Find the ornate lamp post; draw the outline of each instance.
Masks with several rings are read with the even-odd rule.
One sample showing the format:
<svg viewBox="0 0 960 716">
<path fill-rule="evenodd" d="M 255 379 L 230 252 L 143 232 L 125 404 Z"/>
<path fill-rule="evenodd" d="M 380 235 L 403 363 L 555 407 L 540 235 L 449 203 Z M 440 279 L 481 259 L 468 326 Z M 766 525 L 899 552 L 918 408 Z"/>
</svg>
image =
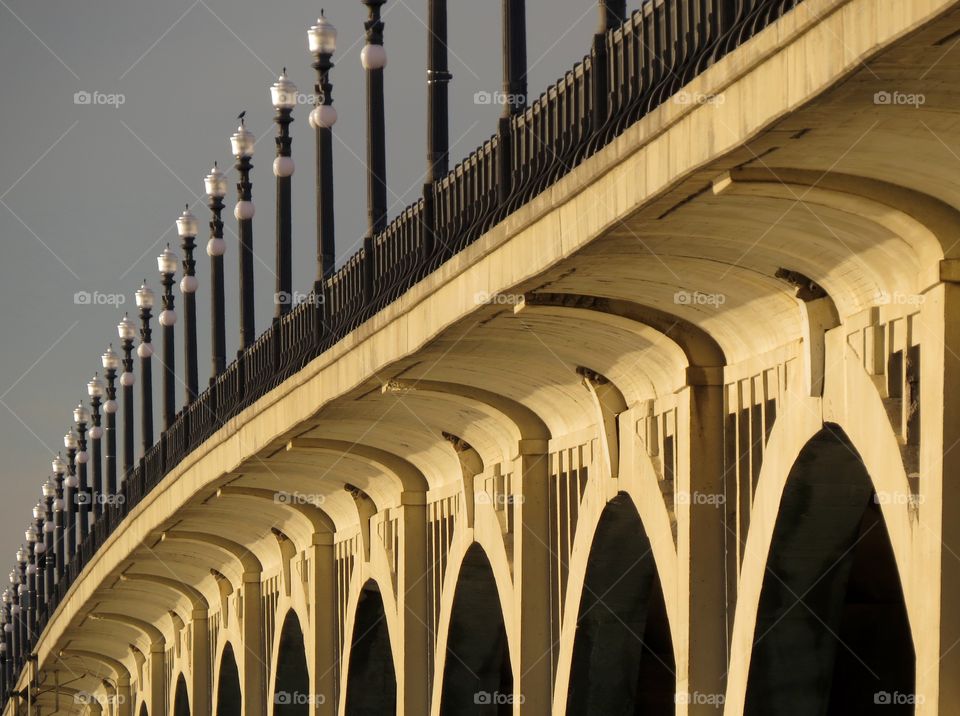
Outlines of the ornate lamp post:
<svg viewBox="0 0 960 716">
<path fill-rule="evenodd" d="M 40 619 L 40 604 L 43 600 L 43 573 L 42 564 L 44 545 L 40 538 L 41 533 L 37 528 L 36 521 L 43 527 L 43 509 L 39 502 L 33 508 L 34 523 L 32 521 L 23 534 L 27 541 L 27 631 L 32 639 L 37 630 L 37 623 Z"/>
<path fill-rule="evenodd" d="M 64 503 L 64 474 L 66 470 L 66 465 L 59 454 L 52 460 L 53 478 L 53 483 L 55 491 L 54 499 L 52 504 L 54 525 L 53 534 L 53 541 L 56 572 L 55 581 L 59 584 L 62 580 L 63 574 L 67 559 L 67 553 L 64 542 L 64 521 L 63 517 Z"/>
<path fill-rule="evenodd" d="M 276 112 L 274 120 L 277 125 L 276 150 L 276 157 L 273 163 L 273 171 L 276 178 L 276 273 L 275 318 L 279 318 L 290 310 L 292 305 L 292 229 L 291 182 L 295 167 L 291 154 L 291 139 L 288 127 L 293 120 L 292 110 L 297 100 L 297 86 L 287 78 L 285 67 L 283 72 L 275 83 L 270 88 L 272 104 Z"/>
<path fill-rule="evenodd" d="M 103 487 L 104 494 L 110 499 L 115 495 L 117 488 L 117 470 L 116 459 L 117 453 L 116 430 L 116 417 L 117 407 L 115 382 L 120 364 L 120 359 L 114 351 L 111 344 L 101 357 L 101 363 L 104 370 L 106 381 L 105 394 L 106 400 L 103 404 L 103 411 L 105 415 L 105 426 L 104 430 L 105 442 L 105 479 Z"/>
<path fill-rule="evenodd" d="M 332 58 L 336 48 L 337 30 L 320 12 L 321 16 L 308 32 L 308 46 L 314 58 L 313 66 L 317 73 L 317 85 L 318 105 L 311 111 L 309 120 L 316 133 L 316 190 L 317 212 L 317 276 L 315 284 L 315 295 L 321 296 L 323 280 L 333 274 L 335 263 L 334 191 L 333 180 L 332 129 L 337 120 L 337 110 L 333 107 L 332 88 L 330 72 L 334 66 Z"/>
<path fill-rule="evenodd" d="M 76 455 L 76 462 L 78 466 L 78 485 L 76 495 L 76 499 L 79 522 L 79 532 L 78 541 L 82 542 L 89 529 L 89 522 L 90 500 L 87 465 L 89 457 L 87 451 L 87 427 L 90 421 L 90 411 L 81 403 L 74 409 L 73 414 L 76 425 L 78 448 Z"/>
<path fill-rule="evenodd" d="M 8 645 L 7 653 L 8 657 L 8 684 L 12 684 L 12 677 L 16 672 L 18 656 L 18 633 L 16 617 L 19 609 L 15 603 L 13 592 L 15 588 L 15 572 L 11 571 L 9 578 L 12 585 L 3 592 L 2 599 L 7 620 L 4 626 L 5 640 Z"/>
<path fill-rule="evenodd" d="M 427 156 L 427 182 L 432 183 L 447 175 L 449 168 L 449 131 L 448 84 L 452 78 L 448 64 L 447 33 L 447 0 L 428 0 L 428 62 L 427 75 L 428 97 Z"/>
<path fill-rule="evenodd" d="M 91 426 L 89 432 L 91 444 L 92 468 L 92 481 L 90 499 L 94 522 L 100 516 L 103 510 L 102 450 L 101 449 L 103 433 L 100 410 L 105 389 L 103 382 L 96 373 L 87 385 L 88 395 L 91 399 Z"/>
<path fill-rule="evenodd" d="M 157 259 L 163 290 L 162 298 L 163 309 L 159 317 L 159 322 L 163 329 L 163 407 L 164 430 L 169 430 L 176 416 L 175 387 L 176 378 L 175 371 L 175 343 L 174 328 L 176 321 L 173 290 L 174 277 L 178 267 L 178 259 L 168 245 Z"/>
<path fill-rule="evenodd" d="M 23 546 L 16 551 L 16 564 L 17 574 L 15 595 L 18 619 L 19 660 L 22 665 L 25 656 L 29 653 L 29 632 L 27 626 L 27 612 L 26 607 L 27 601 L 26 570 L 27 554 Z"/>
<path fill-rule="evenodd" d="M 55 548 L 55 541 L 56 524 L 54 520 L 54 504 L 57 494 L 57 488 L 53 479 L 48 479 L 43 485 L 42 490 L 44 505 L 44 520 L 42 526 L 42 532 L 44 545 L 45 589 L 44 599 L 45 603 L 51 598 L 56 580 L 56 568 L 57 556 Z"/>
<path fill-rule="evenodd" d="M 252 241 L 253 237 L 252 222 L 255 212 L 252 200 L 252 185 L 250 181 L 251 159 L 254 150 L 255 138 L 245 127 L 242 113 L 237 131 L 231 136 L 231 147 L 234 156 L 237 160 L 236 167 L 240 175 L 240 180 L 237 186 L 238 200 L 233 213 L 239 224 L 240 254 L 240 327 L 241 349 L 245 349 L 252 345 L 256 337 L 255 332 L 253 259 Z"/>
<path fill-rule="evenodd" d="M 368 7 L 368 19 L 365 23 L 366 43 L 361 54 L 361 61 L 367 77 L 367 98 L 368 132 L 367 143 L 369 226 L 370 237 L 386 228 L 387 208 L 386 163 L 385 154 L 384 78 L 383 70 L 387 63 L 387 57 L 383 44 L 384 24 L 380 17 L 381 7 L 387 0 L 361 0 Z"/>
<path fill-rule="evenodd" d="M 210 223 L 211 236 L 207 244 L 206 251 L 211 260 L 211 302 L 212 332 L 211 339 L 212 359 L 211 382 L 224 371 L 226 365 L 224 280 L 223 257 L 226 247 L 223 235 L 222 211 L 224 207 L 223 199 L 227 191 L 226 176 L 220 171 L 215 163 L 211 171 L 203 180 L 212 216 Z"/>
<path fill-rule="evenodd" d="M 506 118 L 523 111 L 526 104 L 527 84 L 526 78 L 527 74 L 525 6 L 525 0 L 502 0 L 503 24 L 503 82 L 504 106 L 502 116 Z"/>
<path fill-rule="evenodd" d="M 141 438 L 143 453 L 147 453 L 153 444 L 152 363 L 153 348 L 151 342 L 152 334 L 150 326 L 151 310 L 154 305 L 154 293 L 144 282 L 136 293 L 136 303 L 139 309 L 139 315 L 141 323 L 140 334 L 141 343 L 137 348 L 137 353 L 141 361 Z"/>
<path fill-rule="evenodd" d="M 25 586 L 23 603 L 26 614 L 26 627 L 29 641 L 32 641 L 36 628 L 37 612 L 36 608 L 37 582 L 38 572 L 36 560 L 37 556 L 33 549 L 38 545 L 36 526 L 31 523 L 24 532 L 26 542 L 25 553 L 26 558 L 25 569 Z M 34 507 L 35 511 L 39 508 Z"/>
<path fill-rule="evenodd" d="M 45 603 L 46 589 L 45 583 L 46 579 L 46 547 L 43 530 L 46 512 L 44 498 L 41 498 L 33 509 L 34 523 L 31 527 L 35 534 L 33 549 L 35 572 L 35 587 L 33 605 L 35 619 L 38 623 L 42 607 Z"/>
<path fill-rule="evenodd" d="M 134 460 L 134 399 L 133 388 L 135 380 L 133 370 L 133 360 L 132 356 L 133 342 L 136 332 L 135 325 L 126 313 L 118 325 L 118 332 L 124 356 L 122 362 L 124 371 L 120 377 L 120 383 L 123 388 L 123 408 L 124 412 L 123 441 L 124 445 L 123 454 L 123 470 L 122 474 L 124 478 L 132 471 Z"/>
<path fill-rule="evenodd" d="M 79 485 L 79 481 L 75 473 L 76 469 L 77 439 L 72 429 L 65 434 L 64 443 L 67 453 L 67 473 L 64 483 L 66 488 L 64 498 L 66 510 L 66 523 L 64 528 L 66 535 L 64 562 L 72 561 L 77 542 L 76 532 L 77 516 L 77 489 Z"/>
<path fill-rule="evenodd" d="M 180 289 L 183 295 L 184 315 L 184 365 L 186 386 L 185 404 L 189 405 L 195 400 L 199 392 L 198 379 L 197 329 L 196 314 L 196 293 L 198 286 L 198 281 L 195 275 L 195 267 L 196 263 L 194 258 L 195 240 L 198 230 L 198 223 L 196 218 L 187 207 L 177 220 L 177 228 L 184 254 L 183 265 L 183 276 L 180 282 Z"/>
</svg>

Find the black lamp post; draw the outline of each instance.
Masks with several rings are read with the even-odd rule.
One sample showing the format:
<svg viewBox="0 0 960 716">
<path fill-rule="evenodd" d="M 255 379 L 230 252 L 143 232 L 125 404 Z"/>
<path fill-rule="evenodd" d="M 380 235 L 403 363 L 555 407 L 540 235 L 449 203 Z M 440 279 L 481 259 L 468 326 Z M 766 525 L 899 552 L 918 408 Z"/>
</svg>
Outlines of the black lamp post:
<svg viewBox="0 0 960 716">
<path fill-rule="evenodd" d="M 79 529 L 78 541 L 82 542 L 88 531 L 89 523 L 90 500 L 87 465 L 89 458 L 87 450 L 87 428 L 90 421 L 90 411 L 81 403 L 74 409 L 73 414 L 76 425 L 78 448 L 76 455 L 78 482 L 76 497 Z"/>
<path fill-rule="evenodd" d="M 180 289 L 183 296 L 184 316 L 184 364 L 186 386 L 185 391 L 185 404 L 189 405 L 195 400 L 199 392 L 198 379 L 197 325 L 196 316 L 196 292 L 199 284 L 195 274 L 196 262 L 194 258 L 195 240 L 198 229 L 197 219 L 187 208 L 177 220 L 177 228 L 184 254 L 183 265 L 183 276 L 180 282 Z"/>
<path fill-rule="evenodd" d="M 452 78 L 448 64 L 447 33 L 447 0 L 428 0 L 428 53 L 427 76 L 428 98 L 427 155 L 427 182 L 432 183 L 447 175 L 449 168 L 449 131 L 448 84 Z"/>
<path fill-rule="evenodd" d="M 133 388 L 135 380 L 133 370 L 134 362 L 132 357 L 133 345 L 133 340 L 136 334 L 135 324 L 125 313 L 123 318 L 118 325 L 118 332 L 124 356 L 122 362 L 124 371 L 120 377 L 120 383 L 123 388 L 123 424 L 123 468 L 122 475 L 124 479 L 133 470 L 134 456 L 134 397 Z"/>
<path fill-rule="evenodd" d="M 64 483 L 66 488 L 64 498 L 66 510 L 65 537 L 65 562 L 72 560 L 76 549 L 77 499 L 77 489 L 79 482 L 76 473 L 76 458 L 78 442 L 72 428 L 64 435 L 64 444 L 67 454 L 67 471 Z"/>
<path fill-rule="evenodd" d="M 143 453 L 147 453 L 153 444 L 152 361 L 153 349 L 151 341 L 152 337 L 152 332 L 150 327 L 151 311 L 154 305 L 154 293 L 144 282 L 136 293 L 136 303 L 139 309 L 139 315 L 141 323 L 140 334 L 141 343 L 137 348 L 137 353 L 141 361 L 141 438 Z"/>
<path fill-rule="evenodd" d="M 35 584 L 32 605 L 35 621 L 39 622 L 40 613 L 45 600 L 46 589 L 45 585 L 46 577 L 46 562 L 47 556 L 43 529 L 45 521 L 45 500 L 42 496 L 33 510 L 34 522 L 31 527 L 35 537 L 32 546 L 34 561 Z"/>
<path fill-rule="evenodd" d="M 89 431 L 92 465 L 91 475 L 90 508 L 93 514 L 93 523 L 97 520 L 102 513 L 103 507 L 102 448 L 103 429 L 101 425 L 101 406 L 105 388 L 102 380 L 96 373 L 87 385 L 87 391 L 91 401 L 91 426 Z"/>
<path fill-rule="evenodd" d="M 526 105 L 527 83 L 526 31 L 525 26 L 525 0 L 502 0 L 503 24 L 503 87 L 504 101 L 503 118 L 522 112 Z"/>
<path fill-rule="evenodd" d="M 388 61 L 383 44 L 384 24 L 380 16 L 381 7 L 387 0 L 361 0 L 368 8 L 368 19 L 365 23 L 366 43 L 361 54 L 362 65 L 366 72 L 368 129 L 367 143 L 369 232 L 372 236 L 384 230 L 387 222 L 387 199 L 385 141 L 384 77 L 383 69 Z"/>
<path fill-rule="evenodd" d="M 240 256 L 240 329 L 241 349 L 247 349 L 255 340 L 254 278 L 253 271 L 253 233 L 252 222 L 255 211 L 252 199 L 252 185 L 250 181 L 251 159 L 254 150 L 255 138 L 245 127 L 242 113 L 237 131 L 231 136 L 231 147 L 234 156 L 237 160 L 236 167 L 240 175 L 240 180 L 237 186 L 238 200 L 233 213 L 239 224 Z"/>
<path fill-rule="evenodd" d="M 103 410 L 105 417 L 104 437 L 105 437 L 104 482 L 103 491 L 109 501 L 117 492 L 117 467 L 116 414 L 117 410 L 116 391 L 116 383 L 117 371 L 120 366 L 120 360 L 111 345 L 100 357 L 106 380 L 105 394 L 106 400 L 103 404 Z"/>
<path fill-rule="evenodd" d="M 24 532 L 26 541 L 25 552 L 26 561 L 25 566 L 24 594 L 23 605 L 26 613 L 25 618 L 28 640 L 32 641 L 34 635 L 36 631 L 36 624 L 37 614 L 36 610 L 37 580 L 38 575 L 37 558 L 34 549 L 37 544 L 37 532 L 35 526 L 32 522 Z"/>
<path fill-rule="evenodd" d="M 44 502 L 44 519 L 42 527 L 44 546 L 45 587 L 44 602 L 48 602 L 53 593 L 56 577 L 56 566 L 57 558 L 54 539 L 55 541 L 56 524 L 54 520 L 54 502 L 57 496 L 57 488 L 53 479 L 49 479 L 43 484 L 42 491 Z"/>
<path fill-rule="evenodd" d="M 168 244 L 157 260 L 163 288 L 162 300 L 163 308 L 158 319 L 163 331 L 163 412 L 164 430 L 169 430 L 175 418 L 176 412 L 175 389 L 176 378 L 175 369 L 175 341 L 174 328 L 176 321 L 173 290 L 174 277 L 178 267 L 178 259 Z"/>
<path fill-rule="evenodd" d="M 203 180 L 212 216 L 210 223 L 211 236 L 207 244 L 206 251 L 211 260 L 211 324 L 212 332 L 211 339 L 212 359 L 211 382 L 226 369 L 224 276 L 223 259 L 226 246 L 223 237 L 222 211 L 224 207 L 223 199 L 227 190 L 226 176 L 220 171 L 215 163 L 213 169 Z"/>
<path fill-rule="evenodd" d="M 293 121 L 292 110 L 297 100 L 297 87 L 288 79 L 285 68 L 275 84 L 270 87 L 272 105 L 276 111 L 274 119 L 277 125 L 276 150 L 276 157 L 273 164 L 273 171 L 276 178 L 276 270 L 275 319 L 279 318 L 291 310 L 293 298 L 292 291 L 292 229 L 291 184 L 295 166 L 291 153 L 292 140 L 289 131 L 289 125 Z"/>
<path fill-rule="evenodd" d="M 318 104 L 311 112 L 309 120 L 316 133 L 316 191 L 317 213 L 317 274 L 314 293 L 317 297 L 323 295 L 323 281 L 333 273 L 335 265 L 335 246 L 332 129 L 337 120 L 337 110 L 333 107 L 332 88 L 330 72 L 334 66 L 332 58 L 336 48 L 337 30 L 320 12 L 321 16 L 308 32 L 308 46 L 314 58 L 313 67 L 317 73 L 316 91 L 318 96 Z"/>
<path fill-rule="evenodd" d="M 3 594 L 2 610 L 0 610 L 0 640 L 0 692 L 6 699 L 6 695 L 9 691 L 12 657 L 11 641 L 12 631 L 12 627 L 10 619 L 10 606 L 8 600 L 9 596 L 6 590 Z"/>
<path fill-rule="evenodd" d="M 4 630 L 9 645 L 8 652 L 9 670 L 8 683 L 13 684 L 13 676 L 16 672 L 19 657 L 18 632 L 18 624 L 17 615 L 19 611 L 15 598 L 16 580 L 16 572 L 11 570 L 9 578 L 12 585 L 3 592 L 3 601 L 8 620 L 4 626 Z"/>
<path fill-rule="evenodd" d="M 62 580 L 64 570 L 67 559 L 67 553 L 64 542 L 64 523 L 63 512 L 65 503 L 64 494 L 64 474 L 66 470 L 66 465 L 59 454 L 52 460 L 53 476 L 53 482 L 55 490 L 53 505 L 54 512 L 53 517 L 54 522 L 53 541 L 55 560 L 55 581 L 59 584 Z"/>
<path fill-rule="evenodd" d="M 29 652 L 28 640 L 29 634 L 27 627 L 27 602 L 26 567 L 27 559 L 26 552 L 21 545 L 16 554 L 17 579 L 16 584 L 16 601 L 18 616 L 18 642 L 19 646 L 18 654 L 21 665 L 25 657 Z"/>
</svg>

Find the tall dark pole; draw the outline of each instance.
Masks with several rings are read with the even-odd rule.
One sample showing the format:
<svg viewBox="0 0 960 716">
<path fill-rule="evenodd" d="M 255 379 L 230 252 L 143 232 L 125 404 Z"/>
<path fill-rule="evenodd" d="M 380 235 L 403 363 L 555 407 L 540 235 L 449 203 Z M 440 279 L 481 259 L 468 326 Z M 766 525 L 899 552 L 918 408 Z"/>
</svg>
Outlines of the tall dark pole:
<svg viewBox="0 0 960 716">
<path fill-rule="evenodd" d="M 34 524 L 36 536 L 36 541 L 33 546 L 36 573 L 35 578 L 35 596 L 33 602 L 35 617 L 38 622 L 42 608 L 45 603 L 46 591 L 46 568 L 47 556 L 43 528 L 45 520 L 45 502 L 41 500 L 35 509 L 36 518 Z"/>
<path fill-rule="evenodd" d="M 183 277 L 180 283 L 180 289 L 183 296 L 184 318 L 184 338 L 185 404 L 189 405 L 195 400 L 199 392 L 197 332 L 196 303 L 196 293 L 198 286 L 198 281 L 195 275 L 196 262 L 194 258 L 195 240 L 197 233 L 197 221 L 188 207 L 177 221 L 178 233 L 181 239 L 181 247 L 184 253 L 183 264 Z"/>
<path fill-rule="evenodd" d="M 158 265 L 161 276 L 161 284 L 163 288 L 162 301 L 163 309 L 159 317 L 159 322 L 162 327 L 163 341 L 163 422 L 164 430 L 169 430 L 173 423 L 176 415 L 175 388 L 176 384 L 175 361 L 175 342 L 174 327 L 176 323 L 176 316 L 172 289 L 178 260 L 168 245 L 158 259 Z"/>
<path fill-rule="evenodd" d="M 118 326 L 118 331 L 124 356 L 122 362 L 124 372 L 121 376 L 120 381 L 123 388 L 123 463 L 122 478 L 126 479 L 132 470 L 134 461 L 134 393 L 133 389 L 135 380 L 133 371 L 134 363 L 132 356 L 133 346 L 133 340 L 136 331 L 134 323 L 126 313 Z"/>
<path fill-rule="evenodd" d="M 452 78 L 448 65 L 447 32 L 447 0 L 428 0 L 428 53 L 427 76 L 428 93 L 427 162 L 427 181 L 431 183 L 437 181 L 449 172 L 449 131 L 448 84 Z"/>
<path fill-rule="evenodd" d="M 79 529 L 78 542 L 82 542 L 88 533 L 89 523 L 90 497 L 88 479 L 88 466 L 89 456 L 87 450 L 87 428 L 89 415 L 82 402 L 74 412 L 76 422 L 78 449 L 76 460 L 78 467 L 77 509 Z"/>
<path fill-rule="evenodd" d="M 599 14 L 598 33 L 605 33 L 622 25 L 626 17 L 626 4 L 625 0 L 599 0 Z"/>
<path fill-rule="evenodd" d="M 28 643 L 32 642 L 35 633 L 36 617 L 37 567 L 36 560 L 37 556 L 32 549 L 36 543 L 36 535 L 35 530 L 29 528 L 26 532 L 29 537 L 26 544 L 25 586 L 24 603 L 26 615 L 26 626 Z"/>
<path fill-rule="evenodd" d="M 4 600 L 9 606 L 10 622 L 9 620 L 10 632 L 10 642 L 9 657 L 11 661 L 11 673 L 10 682 L 12 687 L 14 681 L 14 677 L 17 672 L 19 663 L 19 624 L 18 616 L 19 608 L 17 604 L 16 585 L 16 570 L 11 572 L 11 586 L 9 590 L 4 592 Z"/>
<path fill-rule="evenodd" d="M 17 589 L 17 596 L 19 616 L 19 632 L 18 639 L 19 645 L 18 656 L 22 666 L 25 656 L 29 653 L 28 640 L 29 636 L 27 628 L 26 571 L 26 553 L 22 546 L 17 553 L 18 584 Z"/>
<path fill-rule="evenodd" d="M 338 119 L 333 103 L 330 73 L 333 67 L 332 56 L 336 47 L 336 28 L 322 15 L 308 33 L 309 46 L 314 58 L 312 65 L 317 73 L 316 93 L 319 101 L 310 116 L 310 123 L 316 133 L 316 198 L 317 220 L 317 272 L 315 286 L 315 294 L 320 297 L 323 293 L 323 281 L 334 273 L 335 263 L 334 189 L 333 182 L 332 129 Z"/>
<path fill-rule="evenodd" d="M 101 426 L 101 408 L 104 389 L 103 381 L 96 375 L 88 384 L 88 394 L 91 399 L 91 427 L 89 432 L 91 451 L 91 475 L 92 481 L 90 499 L 94 522 L 99 518 L 103 510 L 102 447 L 103 428 Z"/>
<path fill-rule="evenodd" d="M 291 156 L 291 140 L 289 126 L 293 120 L 292 110 L 296 103 L 297 88 L 287 77 L 285 67 L 283 72 L 276 83 L 271 87 L 271 99 L 276 112 L 274 120 L 277 125 L 276 150 L 276 157 L 273 164 L 273 171 L 276 178 L 276 290 L 274 298 L 275 308 L 274 318 L 278 319 L 290 311 L 293 302 L 292 283 L 292 223 L 291 190 L 294 161 Z"/>
<path fill-rule="evenodd" d="M 64 499 L 66 509 L 65 534 L 65 562 L 73 560 L 77 542 L 76 528 L 77 520 L 77 488 L 79 483 L 76 472 L 77 439 L 72 429 L 65 435 L 64 442 L 67 454 L 67 470 L 65 482 L 66 487 Z"/>
<path fill-rule="evenodd" d="M 59 454 L 53 461 L 53 483 L 55 491 L 53 506 L 53 519 L 54 525 L 53 540 L 55 560 L 55 581 L 58 585 L 62 580 L 63 572 L 66 562 L 66 553 L 64 539 L 64 524 L 63 511 L 65 503 L 64 492 L 64 472 L 66 468 L 64 461 Z"/>
<path fill-rule="evenodd" d="M 136 297 L 141 324 L 140 333 L 141 342 L 137 349 L 137 353 L 141 360 L 141 438 L 143 453 L 147 453 L 153 444 L 152 359 L 153 349 L 151 341 L 152 333 L 150 326 L 151 310 L 154 304 L 154 293 L 144 283 L 136 293 Z"/>
<path fill-rule="evenodd" d="M 45 589 L 44 602 L 48 603 L 53 594 L 56 578 L 57 556 L 55 547 L 56 529 L 54 502 L 57 496 L 57 489 L 54 479 L 50 479 L 43 485 L 44 505 L 45 511 L 43 527 L 43 537 L 45 548 L 44 552 L 45 576 Z"/>
<path fill-rule="evenodd" d="M 526 32 L 525 13 L 525 0 L 502 0 L 503 22 L 503 85 L 504 103 L 503 116 L 507 117 L 522 112 L 526 106 L 527 82 Z"/>
<path fill-rule="evenodd" d="M 106 385 L 105 392 L 106 400 L 103 406 L 105 417 L 104 435 L 105 439 L 105 479 L 104 492 L 108 500 L 112 500 L 117 490 L 117 465 L 116 414 L 117 410 L 116 387 L 117 368 L 119 367 L 119 359 L 111 345 L 101 358 L 102 365 L 105 371 Z"/>
<path fill-rule="evenodd" d="M 384 25 L 380 17 L 381 7 L 387 0 L 361 0 L 368 8 L 368 19 L 365 23 L 366 43 L 361 56 L 366 75 L 368 128 L 367 133 L 368 195 L 368 222 L 370 236 L 378 234 L 387 227 L 387 197 L 385 143 L 384 68 L 386 64 L 386 54 L 383 47 Z"/>
<path fill-rule="evenodd" d="M 253 227 L 254 205 L 252 201 L 252 185 L 250 181 L 251 161 L 254 145 L 254 136 L 244 126 L 243 113 L 241 113 L 241 123 L 237 131 L 231 138 L 232 149 L 237 160 L 236 167 L 241 178 L 237 185 L 238 199 L 234 214 L 239 223 L 240 255 L 240 335 L 241 349 L 245 349 L 252 345 L 256 338 L 255 333 L 253 254 Z"/>
<path fill-rule="evenodd" d="M 227 190 L 226 176 L 220 171 L 215 163 L 213 169 L 204 179 L 205 188 L 208 198 L 208 206 L 211 211 L 210 238 L 207 244 L 206 251 L 211 260 L 211 349 L 212 353 L 211 382 L 225 370 L 226 362 L 224 275 L 223 258 L 226 247 L 223 237 L 222 211 L 224 207 L 223 199 Z"/>
</svg>

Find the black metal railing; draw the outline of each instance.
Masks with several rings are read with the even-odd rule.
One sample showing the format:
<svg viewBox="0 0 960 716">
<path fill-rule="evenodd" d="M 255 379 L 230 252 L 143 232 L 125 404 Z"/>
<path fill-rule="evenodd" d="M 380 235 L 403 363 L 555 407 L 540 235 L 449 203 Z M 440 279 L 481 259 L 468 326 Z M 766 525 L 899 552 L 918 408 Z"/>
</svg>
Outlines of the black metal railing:
<svg viewBox="0 0 960 716">
<path fill-rule="evenodd" d="M 425 186 L 424 196 L 396 217 L 381 234 L 365 239 L 364 246 L 288 314 L 278 320 L 216 378 L 196 401 L 182 410 L 173 423 L 124 480 L 118 496 L 79 545 L 47 603 L 40 606 L 37 622 L 42 629 L 86 564 L 133 508 L 181 461 L 231 419 L 299 370 L 447 260 L 616 138 L 632 124 L 675 95 L 691 79 L 797 5 L 802 0 L 649 0 L 620 27 L 595 38 L 591 52 L 520 114 L 500 121 L 498 132 L 434 184 Z"/>
</svg>

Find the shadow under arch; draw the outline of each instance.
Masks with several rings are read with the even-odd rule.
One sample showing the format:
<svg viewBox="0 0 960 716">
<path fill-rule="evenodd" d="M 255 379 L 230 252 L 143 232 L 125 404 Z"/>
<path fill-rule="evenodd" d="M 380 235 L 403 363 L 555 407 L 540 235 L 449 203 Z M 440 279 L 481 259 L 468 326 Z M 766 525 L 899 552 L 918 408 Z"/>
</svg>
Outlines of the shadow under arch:
<svg viewBox="0 0 960 716">
<path fill-rule="evenodd" d="M 744 712 L 748 716 L 764 714 L 847 716 L 872 713 L 914 713 L 915 656 L 907 612 L 891 543 L 869 476 L 856 449 L 839 426 L 827 425 L 804 445 L 788 475 L 774 529 L 758 606 Z"/>
<path fill-rule="evenodd" d="M 397 684 L 393 657 L 383 601 L 379 588 L 374 580 L 369 580 L 363 587 L 359 597 L 352 638 L 348 671 L 345 707 L 345 716 L 376 716 L 395 713 L 397 700 Z"/>
<path fill-rule="evenodd" d="M 303 635 L 300 622 L 294 610 L 290 609 L 285 616 L 281 631 L 278 651 L 274 689 L 274 716 L 305 716 L 309 714 L 312 701 L 310 690 L 310 680 Z"/>
<path fill-rule="evenodd" d="M 467 551 L 460 569 L 452 605 L 440 702 L 440 715 L 455 716 L 462 714 L 509 714 L 513 712 L 513 674 L 506 631 L 494 574 L 489 561 L 480 545 L 474 544 Z"/>
<path fill-rule="evenodd" d="M 590 551 L 575 633 L 566 713 L 592 715 L 675 714 L 675 663 L 671 634 L 661 586 L 650 544 L 635 506 L 628 495 L 620 493 L 603 509 Z"/>
<path fill-rule="evenodd" d="M 190 706 L 186 682 L 181 672 L 177 680 L 174 701 L 173 716 L 190 716 Z"/>
<path fill-rule="evenodd" d="M 220 663 L 217 691 L 217 705 L 216 716 L 242 716 L 242 694 L 237 664 L 232 644 L 228 641 L 223 650 Z"/>
</svg>

